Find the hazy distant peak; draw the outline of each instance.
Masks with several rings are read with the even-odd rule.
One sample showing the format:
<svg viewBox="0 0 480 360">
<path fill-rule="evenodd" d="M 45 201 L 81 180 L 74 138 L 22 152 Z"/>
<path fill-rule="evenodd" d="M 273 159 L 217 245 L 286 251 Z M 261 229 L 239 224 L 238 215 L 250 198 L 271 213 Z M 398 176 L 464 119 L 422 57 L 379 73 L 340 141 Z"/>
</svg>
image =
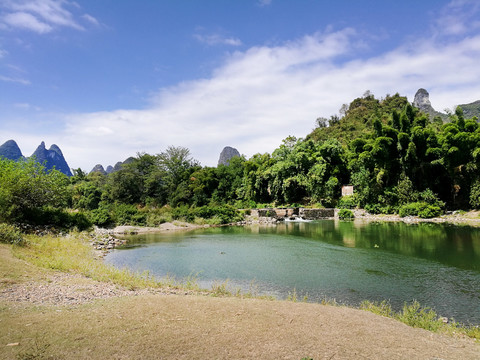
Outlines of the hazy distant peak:
<svg viewBox="0 0 480 360">
<path fill-rule="evenodd" d="M 230 161 L 230 159 L 236 156 L 240 156 L 240 154 L 237 149 L 234 148 L 229 146 L 226 146 L 222 151 L 219 158 L 218 165 L 228 165 Z"/>
</svg>

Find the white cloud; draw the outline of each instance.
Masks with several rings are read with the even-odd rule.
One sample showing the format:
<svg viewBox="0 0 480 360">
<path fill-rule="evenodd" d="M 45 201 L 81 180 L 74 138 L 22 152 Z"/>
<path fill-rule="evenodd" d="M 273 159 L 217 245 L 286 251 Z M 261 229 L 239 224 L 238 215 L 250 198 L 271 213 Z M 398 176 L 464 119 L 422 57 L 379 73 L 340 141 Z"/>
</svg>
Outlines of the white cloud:
<svg viewBox="0 0 480 360">
<path fill-rule="evenodd" d="M 28 110 L 41 111 L 42 109 L 40 107 L 32 105 L 33 104 L 27 103 L 14 103 L 13 105 L 15 108 L 28 111 Z"/>
<path fill-rule="evenodd" d="M 271 4 L 272 2 L 272 0 L 258 0 L 258 5 L 264 7 L 262 6 L 267 6 Z"/>
<path fill-rule="evenodd" d="M 3 19 L 4 23 L 12 27 L 17 28 L 31 30 L 40 34 L 47 33 L 53 30 L 52 26 L 48 25 L 48 24 L 38 20 L 37 18 L 29 13 L 23 12 L 14 12 L 16 13 L 11 13 L 4 16 Z"/>
<path fill-rule="evenodd" d="M 81 17 L 90 23 L 94 25 L 99 26 L 100 24 L 98 20 L 94 17 L 88 14 L 85 14 Z"/>
<path fill-rule="evenodd" d="M 275 47 L 261 46 L 251 48 L 244 52 L 234 52 L 209 78 L 184 82 L 174 87 L 162 89 L 152 101 L 150 108 L 142 110 L 121 110 L 68 116 L 62 138 L 69 161 L 88 170 L 99 162 L 106 166 L 141 151 L 156 153 L 163 151 L 168 145 L 186 146 L 203 165 L 215 165 L 222 148 L 227 145 L 233 146 L 249 157 L 258 152 L 272 152 L 288 134 L 302 138 L 312 130 L 316 117 L 336 114 L 341 105 L 360 96 L 368 89 L 378 97 L 398 92 L 412 100 L 416 90 L 422 86 L 430 92 L 432 105 L 439 110 L 458 104 L 478 100 L 480 92 L 480 71 L 477 60 L 480 55 L 480 36 L 468 37 L 458 42 L 446 43 L 425 39 L 421 42 L 402 47 L 381 55 L 361 60 L 356 55 L 357 34 L 351 28 L 335 32 L 313 34 Z M 348 59 L 338 63 L 339 57 Z"/>
<path fill-rule="evenodd" d="M 480 28 L 480 22 L 478 18 L 480 10 L 480 3 L 476 0 L 452 0 L 449 4 L 442 9 L 438 15 L 437 19 L 434 24 L 434 31 L 439 36 L 455 36 L 462 35 L 473 32 Z"/>
<path fill-rule="evenodd" d="M 200 42 L 211 46 L 218 45 L 240 46 L 242 43 L 240 39 L 232 37 L 229 37 L 223 36 L 219 34 L 198 34 L 198 33 L 193 35 L 194 38 Z"/>
<path fill-rule="evenodd" d="M 5 0 L 0 3 L 0 9 L 3 10 L 4 14 L 0 21 L 1 28 L 20 29 L 27 29 L 42 34 L 50 32 L 60 27 L 69 27 L 78 30 L 85 30 L 75 19 L 75 16 L 65 7 L 70 6 L 78 7 L 78 4 L 64 0 Z M 82 17 L 89 22 L 96 25 L 98 22 L 95 18 L 87 14 Z"/>
<path fill-rule="evenodd" d="M 65 1 L 61 0 L 29 0 L 22 2 L 17 2 L 11 7 L 15 10 L 20 11 L 27 11 L 40 17 L 47 22 L 54 25 L 71 27 L 80 30 L 84 29 L 76 23 L 71 12 L 65 9 L 64 5 L 69 3 Z"/>
<path fill-rule="evenodd" d="M 0 75 L 0 81 L 7 82 L 16 83 L 24 85 L 29 85 L 31 84 L 29 80 L 24 79 L 20 78 L 16 78 Z"/>
</svg>

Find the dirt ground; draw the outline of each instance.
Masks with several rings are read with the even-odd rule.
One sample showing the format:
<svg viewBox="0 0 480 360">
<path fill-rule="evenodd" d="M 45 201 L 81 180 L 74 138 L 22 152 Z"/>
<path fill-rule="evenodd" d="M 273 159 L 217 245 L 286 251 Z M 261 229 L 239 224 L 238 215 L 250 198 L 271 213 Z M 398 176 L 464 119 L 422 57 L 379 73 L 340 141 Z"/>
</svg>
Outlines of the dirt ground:
<svg viewBox="0 0 480 360">
<path fill-rule="evenodd" d="M 9 247 L 0 245 L 0 359 L 47 359 L 297 359 L 452 359 L 480 359 L 480 344 L 471 339 L 436 334 L 420 329 L 415 329 L 394 320 L 363 311 L 347 308 L 304 303 L 233 298 L 219 298 L 203 295 L 195 295 L 136 292 L 113 288 L 111 284 L 99 283 L 83 277 L 39 269 L 12 256 Z M 52 287 L 56 290 L 57 296 L 51 296 Z M 96 293 L 109 295 L 96 297 Z M 16 291 L 23 296 L 15 296 Z"/>
</svg>

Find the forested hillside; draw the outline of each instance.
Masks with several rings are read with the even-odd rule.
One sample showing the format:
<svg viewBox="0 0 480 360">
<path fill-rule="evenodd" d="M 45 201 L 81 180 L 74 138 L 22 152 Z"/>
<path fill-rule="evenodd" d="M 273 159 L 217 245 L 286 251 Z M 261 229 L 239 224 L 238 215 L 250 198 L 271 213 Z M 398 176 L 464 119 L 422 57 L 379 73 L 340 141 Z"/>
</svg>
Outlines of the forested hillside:
<svg viewBox="0 0 480 360">
<path fill-rule="evenodd" d="M 315 129 L 303 139 L 288 136 L 273 153 L 257 154 L 248 159 L 242 156 L 232 158 L 228 164 L 215 167 L 203 167 L 191 157 L 188 149 L 173 146 L 158 154 L 139 153 L 130 163 L 124 164 L 120 170 L 109 174 L 95 172 L 88 174 L 78 168 L 71 179 L 54 170 L 47 171 L 31 161 L 15 163 L 7 160 L 0 160 L 0 220 L 7 222 L 65 223 L 65 216 L 76 226 L 120 224 L 127 223 L 153 226 L 177 218 L 215 223 L 226 223 L 240 218 L 237 210 L 263 206 L 281 205 L 333 207 L 360 207 L 374 213 L 398 213 L 402 215 L 438 216 L 447 209 L 480 208 L 480 130 L 476 118 L 465 118 L 460 107 L 450 117 L 450 121 L 444 124 L 438 117 L 431 120 L 398 94 L 379 99 L 367 93 L 342 107 L 342 117 L 319 118 Z M 341 187 L 346 184 L 354 185 L 354 196 L 341 197 Z"/>
</svg>

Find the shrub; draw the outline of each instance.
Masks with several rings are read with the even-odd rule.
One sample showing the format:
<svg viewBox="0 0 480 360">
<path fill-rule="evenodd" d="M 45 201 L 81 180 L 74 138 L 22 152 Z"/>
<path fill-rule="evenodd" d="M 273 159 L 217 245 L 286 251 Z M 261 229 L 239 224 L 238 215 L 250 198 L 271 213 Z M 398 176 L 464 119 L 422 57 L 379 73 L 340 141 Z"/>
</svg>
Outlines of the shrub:
<svg viewBox="0 0 480 360">
<path fill-rule="evenodd" d="M 163 207 L 162 208 L 156 209 L 150 209 L 146 214 L 146 225 L 148 226 L 155 227 L 167 222 L 171 222 L 173 219 L 171 208 Z"/>
<path fill-rule="evenodd" d="M 41 225 L 46 225 L 61 229 L 69 229 L 76 228 L 81 231 L 88 229 L 92 224 L 89 219 L 85 214 L 80 212 L 70 213 L 62 209 L 54 208 L 47 206 L 42 208 L 30 209 L 25 212 L 24 223 L 28 223 L 36 226 Z"/>
<path fill-rule="evenodd" d="M 29 215 L 38 215 L 37 210 L 47 206 L 54 208 L 62 208 L 66 206 L 71 196 L 68 185 L 69 181 L 67 176 L 56 170 L 46 170 L 44 166 L 31 159 L 25 161 L 17 162 L 0 158 L 0 221 L 11 223 L 34 222 L 35 219 L 29 218 Z"/>
<path fill-rule="evenodd" d="M 381 208 L 380 204 L 366 204 L 365 207 L 365 209 L 368 213 L 373 214 L 380 214 L 381 212 Z"/>
<path fill-rule="evenodd" d="M 340 198 L 337 204 L 337 207 L 341 209 L 352 209 L 356 207 L 357 205 L 357 201 L 354 195 L 348 195 Z"/>
<path fill-rule="evenodd" d="M 341 209 L 338 214 L 339 219 L 345 220 L 349 220 L 354 219 L 354 215 L 352 211 L 348 209 Z"/>
<path fill-rule="evenodd" d="M 415 327 L 426 329 L 432 331 L 437 331 L 443 324 L 441 320 L 439 320 L 437 315 L 432 309 L 428 308 L 422 308 L 418 302 L 414 301 L 411 305 L 404 304 L 402 312 L 397 316 L 398 320 L 399 320 L 410 326 Z"/>
<path fill-rule="evenodd" d="M 367 204 L 366 206 L 365 204 L 365 209 L 368 213 L 373 214 L 392 214 L 396 213 L 397 209 L 395 206 L 389 205 L 385 205 L 383 206 L 379 204 Z"/>
<path fill-rule="evenodd" d="M 431 205 L 425 202 L 412 202 L 414 203 L 409 203 L 400 207 L 399 212 L 400 217 L 411 216 L 418 216 L 422 218 L 431 218 L 436 217 L 441 215 L 442 211 L 440 207 L 436 205 Z"/>
<path fill-rule="evenodd" d="M 424 210 L 419 211 L 418 216 L 422 218 L 432 218 L 440 216 L 442 213 L 442 211 L 440 207 L 433 205 L 428 205 L 428 206 L 423 209 Z"/>
<path fill-rule="evenodd" d="M 432 190 L 428 189 L 427 189 L 420 193 L 419 192 L 419 196 L 422 201 L 428 203 L 429 205 L 433 205 L 438 207 L 443 208 L 445 207 L 445 203 L 438 198 L 437 194 L 435 194 Z"/>
<path fill-rule="evenodd" d="M 235 203 L 235 207 L 238 209 L 252 209 L 256 208 L 257 204 L 252 200 L 237 200 Z"/>
<path fill-rule="evenodd" d="M 419 209 L 419 203 L 409 203 L 405 205 L 404 205 L 399 208 L 399 216 L 403 217 L 410 216 L 417 216 Z"/>
<path fill-rule="evenodd" d="M 24 240 L 21 232 L 16 226 L 4 223 L 0 223 L 0 242 L 3 243 L 14 244 L 18 245 L 22 244 Z"/>
<path fill-rule="evenodd" d="M 225 224 L 234 222 L 239 221 L 243 219 L 243 214 L 234 207 L 230 205 L 223 205 L 221 206 L 207 206 L 195 207 L 189 208 L 185 206 L 176 208 L 172 210 L 172 217 L 175 219 L 182 219 L 188 222 L 193 222 L 196 218 L 211 219 L 211 221 L 207 221 L 207 223 L 220 224 Z"/>
<path fill-rule="evenodd" d="M 113 221 L 110 215 L 110 211 L 107 208 L 101 207 L 100 208 L 87 212 L 89 220 L 94 224 L 98 226 L 104 227 L 112 224 Z"/>
<path fill-rule="evenodd" d="M 480 180 L 478 180 L 472 185 L 470 193 L 470 204 L 473 208 L 478 209 L 480 208 Z"/>
<path fill-rule="evenodd" d="M 139 212 L 138 208 L 134 205 L 122 204 L 116 204 L 113 208 L 112 215 L 114 222 L 119 225 L 145 225 L 146 221 L 146 214 Z"/>
<path fill-rule="evenodd" d="M 77 213 L 72 213 L 71 212 L 70 217 L 72 221 L 72 227 L 76 227 L 79 231 L 87 230 L 88 229 L 92 226 L 92 222 L 91 222 L 86 214 L 81 212 L 75 212 Z"/>
<path fill-rule="evenodd" d="M 186 206 L 180 206 L 173 209 L 172 210 L 172 218 L 178 220 L 178 219 L 182 219 L 188 222 L 191 221 L 193 221 L 194 217 L 193 215 L 189 213 L 189 208 Z"/>
</svg>

